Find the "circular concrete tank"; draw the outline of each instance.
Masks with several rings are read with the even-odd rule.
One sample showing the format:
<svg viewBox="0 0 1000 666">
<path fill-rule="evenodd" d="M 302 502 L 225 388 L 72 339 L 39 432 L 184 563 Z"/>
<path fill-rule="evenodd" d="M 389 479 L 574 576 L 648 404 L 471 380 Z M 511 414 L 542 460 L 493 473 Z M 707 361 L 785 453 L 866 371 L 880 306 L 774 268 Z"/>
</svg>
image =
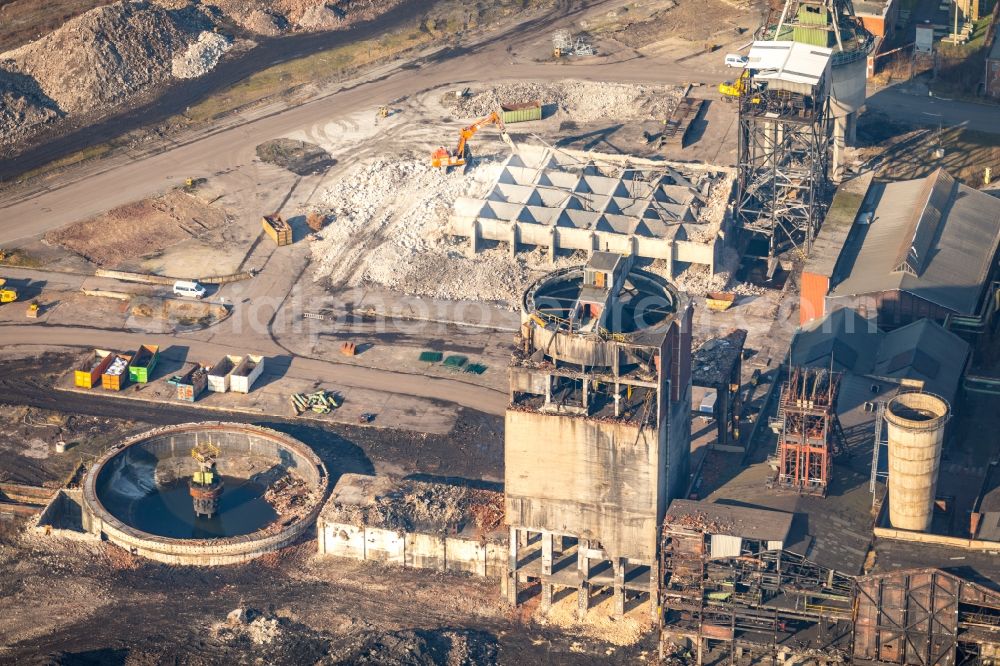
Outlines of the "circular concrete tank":
<svg viewBox="0 0 1000 666">
<path fill-rule="evenodd" d="M 329 476 L 323 463 L 307 445 L 283 433 L 257 426 L 222 422 L 202 422 L 163 427 L 139 434 L 110 449 L 89 469 L 84 482 L 84 523 L 88 530 L 135 554 L 166 563 L 186 565 L 220 565 L 244 562 L 289 545 L 312 527 L 329 491 Z M 218 472 L 227 478 L 227 489 L 234 493 L 225 512 L 209 520 L 194 516 L 186 481 L 198 466 L 191 454 L 193 447 L 207 444 L 218 447 Z M 285 505 L 279 498 L 290 498 L 293 492 L 295 497 Z M 168 503 L 161 498 L 169 496 L 176 502 Z"/>
<path fill-rule="evenodd" d="M 890 522 L 894 528 L 916 531 L 926 531 L 931 527 L 936 484 L 945 429 L 949 414 L 949 405 L 944 399 L 929 393 L 906 393 L 895 397 L 886 405 L 885 416 L 888 437 L 889 473 L 888 481 Z"/>
<path fill-rule="evenodd" d="M 575 266 L 554 270 L 529 286 L 522 296 L 522 333 L 531 336 L 534 348 L 546 350 L 546 354 L 557 359 L 590 367 L 612 367 L 615 348 L 608 339 L 627 340 L 669 329 L 677 313 L 687 307 L 687 298 L 662 277 L 634 268 L 626 273 L 621 297 L 613 299 L 609 311 L 599 316 L 599 323 L 587 329 L 581 328 L 575 318 L 581 313 L 573 311 L 586 296 L 588 288 L 584 283 L 586 266 Z"/>
</svg>

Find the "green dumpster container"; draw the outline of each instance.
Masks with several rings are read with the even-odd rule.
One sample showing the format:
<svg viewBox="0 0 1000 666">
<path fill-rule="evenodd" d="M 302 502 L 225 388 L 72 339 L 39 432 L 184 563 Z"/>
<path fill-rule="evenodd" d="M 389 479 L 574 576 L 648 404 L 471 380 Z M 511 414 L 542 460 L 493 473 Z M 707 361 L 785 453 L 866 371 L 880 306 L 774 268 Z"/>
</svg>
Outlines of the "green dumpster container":
<svg viewBox="0 0 1000 666">
<path fill-rule="evenodd" d="M 154 345 L 142 345 L 137 352 L 132 362 L 129 367 L 129 378 L 132 382 L 139 383 L 148 383 L 153 375 L 153 371 L 158 360 L 158 346 Z"/>
<path fill-rule="evenodd" d="M 505 124 L 539 120 L 542 118 L 542 106 L 541 101 L 537 100 L 532 102 L 513 104 L 501 104 L 502 118 Z"/>
</svg>

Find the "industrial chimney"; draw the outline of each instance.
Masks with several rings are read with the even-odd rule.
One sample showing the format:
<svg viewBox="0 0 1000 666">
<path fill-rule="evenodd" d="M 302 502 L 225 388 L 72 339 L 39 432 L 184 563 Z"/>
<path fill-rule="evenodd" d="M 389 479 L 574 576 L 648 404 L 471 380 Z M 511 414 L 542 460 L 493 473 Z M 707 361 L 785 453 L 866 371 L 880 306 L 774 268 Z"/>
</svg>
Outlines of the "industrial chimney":
<svg viewBox="0 0 1000 666">
<path fill-rule="evenodd" d="M 950 410 L 947 401 L 930 393 L 904 393 L 890 400 L 885 411 L 888 438 L 889 472 L 888 482 L 890 522 L 894 528 L 916 531 L 927 531 L 932 523 L 935 492 L 945 428 Z"/>
</svg>

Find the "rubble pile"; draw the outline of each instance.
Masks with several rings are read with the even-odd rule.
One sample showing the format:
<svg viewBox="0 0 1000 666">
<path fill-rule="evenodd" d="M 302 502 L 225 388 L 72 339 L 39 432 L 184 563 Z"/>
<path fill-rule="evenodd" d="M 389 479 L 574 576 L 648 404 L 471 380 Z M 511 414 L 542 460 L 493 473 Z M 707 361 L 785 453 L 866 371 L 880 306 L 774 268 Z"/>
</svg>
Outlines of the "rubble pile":
<svg viewBox="0 0 1000 666">
<path fill-rule="evenodd" d="M 315 490 L 302 479 L 287 474 L 270 485 L 264 493 L 264 498 L 274 509 L 279 518 L 268 527 L 276 531 L 302 519 L 307 515 L 311 507 L 315 504 L 314 500 Z"/>
<path fill-rule="evenodd" d="M 486 159 L 476 161 L 469 169 L 449 172 L 431 167 L 425 159 L 384 158 L 360 165 L 319 196 L 328 207 L 328 224 L 311 244 L 315 280 L 328 280 L 331 285 L 361 286 L 374 285 L 395 289 L 407 294 L 453 300 L 493 301 L 514 307 L 523 289 L 533 280 L 552 269 L 584 262 L 582 256 L 561 256 L 551 265 L 545 251 L 520 252 L 513 258 L 506 247 L 486 248 L 470 259 L 466 252 L 468 241 L 447 236 L 447 221 L 458 196 L 484 197 L 499 173 L 500 162 Z"/>
<path fill-rule="evenodd" d="M 564 113 L 569 121 L 588 122 L 610 118 L 666 118 L 683 95 L 680 87 L 663 85 L 642 85 L 618 83 L 565 80 L 551 83 L 512 82 L 503 84 L 454 101 L 457 114 L 468 117 L 481 117 L 492 113 L 502 104 L 525 103 L 538 100 L 544 105 L 555 105 L 558 113 Z"/>
<path fill-rule="evenodd" d="M 107 111 L 125 103 L 138 94 L 170 79 L 174 55 L 185 51 L 201 30 L 212 27 L 207 15 L 193 8 L 187 11 L 169 12 L 155 3 L 120 0 L 112 4 L 93 9 L 69 21 L 65 25 L 33 42 L 0 55 L 0 66 L 7 74 L 0 78 L 0 98 L 12 98 L 23 111 L 12 118 L 9 112 L 0 113 L 0 144 L 10 143 L 39 129 L 37 125 L 64 115 L 76 115 Z M 4 85 L 14 83 L 13 90 Z"/>
<path fill-rule="evenodd" d="M 320 663 L 329 648 L 329 642 L 327 638 L 307 626 L 251 608 L 239 607 L 230 612 L 224 622 L 214 624 L 210 629 L 210 638 L 220 643 L 220 651 L 226 653 L 226 657 L 237 663 L 244 661 L 233 656 L 242 652 L 252 654 L 256 663 Z"/>
<path fill-rule="evenodd" d="M 201 76 L 212 70 L 218 63 L 223 54 L 231 47 L 231 41 L 222 35 L 204 30 L 195 42 L 191 43 L 183 54 L 175 55 L 172 62 L 172 75 L 177 78 L 187 79 Z"/>
<path fill-rule="evenodd" d="M 242 31 L 267 36 L 277 36 L 296 30 L 343 29 L 357 22 L 369 20 L 395 6 L 400 0 L 372 0 L 362 3 L 338 4 L 339 13 L 321 0 L 220 0 L 210 3 L 196 3 L 185 0 L 120 0 L 87 11 L 34 41 L 0 54 L 0 148 L 13 148 L 62 118 L 101 118 L 127 105 L 141 95 L 174 79 L 196 78 L 211 71 L 234 42 L 231 37 L 215 32 L 235 23 Z M 251 46 L 253 41 L 240 39 L 244 45 Z"/>
<path fill-rule="evenodd" d="M 331 502 L 325 510 L 329 519 L 361 526 L 366 526 L 403 531 L 415 531 L 448 533 L 474 524 L 479 533 L 486 534 L 499 528 L 503 521 L 503 494 L 498 492 L 461 486 L 405 480 L 383 495 L 374 496 L 371 501 L 363 505 Z"/>
</svg>

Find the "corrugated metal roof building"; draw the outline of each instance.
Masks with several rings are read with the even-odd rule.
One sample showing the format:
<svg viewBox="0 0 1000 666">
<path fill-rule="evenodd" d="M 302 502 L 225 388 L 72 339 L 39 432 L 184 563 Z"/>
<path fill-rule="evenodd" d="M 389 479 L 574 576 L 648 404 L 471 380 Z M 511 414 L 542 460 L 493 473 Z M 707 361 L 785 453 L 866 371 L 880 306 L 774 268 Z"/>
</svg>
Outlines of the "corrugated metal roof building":
<svg viewBox="0 0 1000 666">
<path fill-rule="evenodd" d="M 802 316 L 816 318 L 840 307 L 854 308 L 863 316 L 876 316 L 880 328 L 894 328 L 926 317 L 942 323 L 950 315 L 977 317 L 986 303 L 987 286 L 997 277 L 997 246 L 1000 241 L 1000 209 L 994 197 L 957 182 L 941 168 L 925 178 L 870 186 L 859 209 L 859 214 L 838 251 L 835 243 L 825 249 L 826 253 L 835 252 L 837 257 L 833 270 L 819 271 L 828 274 L 828 291 L 820 309 L 814 301 Z M 814 278 L 808 264 L 804 270 L 803 283 Z M 828 267 L 830 254 L 811 263 Z M 832 232 L 840 237 L 840 224 Z"/>
</svg>

